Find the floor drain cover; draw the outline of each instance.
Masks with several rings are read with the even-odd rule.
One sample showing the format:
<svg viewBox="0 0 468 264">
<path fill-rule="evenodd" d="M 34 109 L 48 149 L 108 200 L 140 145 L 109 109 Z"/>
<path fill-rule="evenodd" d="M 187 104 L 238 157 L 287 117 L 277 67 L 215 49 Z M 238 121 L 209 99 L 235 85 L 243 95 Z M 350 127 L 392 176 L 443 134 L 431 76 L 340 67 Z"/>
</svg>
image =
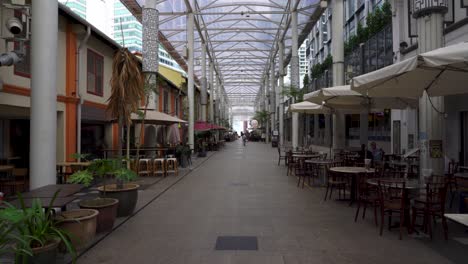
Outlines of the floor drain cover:
<svg viewBox="0 0 468 264">
<path fill-rule="evenodd" d="M 253 236 L 219 236 L 217 239 L 216 243 L 215 250 L 258 250 L 258 244 L 257 237 Z"/>
<path fill-rule="evenodd" d="M 244 183 L 232 183 L 229 185 L 234 186 L 247 186 L 250 184 Z"/>
</svg>

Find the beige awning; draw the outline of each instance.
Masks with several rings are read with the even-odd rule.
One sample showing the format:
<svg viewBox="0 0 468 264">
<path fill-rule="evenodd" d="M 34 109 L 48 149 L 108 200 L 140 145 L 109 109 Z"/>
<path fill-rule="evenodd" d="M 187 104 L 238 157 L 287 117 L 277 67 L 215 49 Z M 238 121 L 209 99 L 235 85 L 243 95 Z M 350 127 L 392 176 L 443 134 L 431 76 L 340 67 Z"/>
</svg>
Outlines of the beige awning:
<svg viewBox="0 0 468 264">
<path fill-rule="evenodd" d="M 426 90 L 429 96 L 440 96 L 462 94 L 468 93 L 468 51 L 468 43 L 464 42 L 427 52 L 402 61 L 375 71 L 352 78 L 352 90 L 370 97 L 394 97 L 419 98 Z"/>
<path fill-rule="evenodd" d="M 310 114 L 323 114 L 330 113 L 330 108 L 326 107 L 322 105 L 316 104 L 309 102 L 305 101 L 299 103 L 291 104 L 289 108 L 287 109 L 291 112 L 303 113 Z"/>
<path fill-rule="evenodd" d="M 145 123 L 147 124 L 164 125 L 168 125 L 178 123 L 185 123 L 187 122 L 174 116 L 169 115 L 165 113 L 153 110 L 147 110 L 145 119 Z M 138 123 L 142 121 L 142 116 L 136 113 L 132 113 L 131 118 L 133 122 L 137 122 Z M 142 111 L 143 114 L 143 110 L 139 110 Z"/>
<path fill-rule="evenodd" d="M 303 99 L 316 104 L 324 104 L 332 108 L 342 110 L 376 109 L 404 109 L 408 107 L 415 108 L 418 106 L 418 100 L 404 97 L 380 97 L 378 98 L 368 97 L 358 92 L 351 90 L 350 85 L 345 85 L 343 86 L 337 86 L 328 88 L 324 88 L 305 95 Z"/>
</svg>

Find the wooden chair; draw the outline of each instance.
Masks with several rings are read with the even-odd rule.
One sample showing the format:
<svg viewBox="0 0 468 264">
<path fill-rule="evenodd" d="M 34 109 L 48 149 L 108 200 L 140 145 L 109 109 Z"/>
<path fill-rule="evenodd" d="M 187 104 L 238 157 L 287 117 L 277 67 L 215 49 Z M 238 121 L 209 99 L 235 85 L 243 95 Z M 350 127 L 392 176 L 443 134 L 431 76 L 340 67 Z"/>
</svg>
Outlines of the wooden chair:
<svg viewBox="0 0 468 264">
<path fill-rule="evenodd" d="M 296 163 L 294 171 L 295 176 L 299 177 L 298 178 L 297 188 L 299 186 L 302 178 L 302 188 L 304 188 L 304 186 L 306 178 L 308 178 L 308 182 L 310 186 L 310 166 L 309 168 L 303 159 L 301 159 L 296 162 Z"/>
<path fill-rule="evenodd" d="M 278 149 L 278 167 L 280 164 L 281 160 L 284 160 L 286 164 L 286 160 L 287 156 L 286 154 L 284 155 L 282 155 L 281 150 L 281 148 L 280 147 L 276 148 Z"/>
<path fill-rule="evenodd" d="M 412 207 L 412 230 L 416 229 L 415 228 L 416 216 L 423 216 L 423 230 L 429 233 L 431 240 L 433 236 L 432 231 L 432 219 L 435 225 L 436 218 L 441 218 L 444 231 L 445 240 L 448 240 L 448 228 L 446 219 L 444 215 L 445 213 L 445 206 L 448 182 L 439 180 L 433 180 L 438 178 L 432 178 L 426 185 L 425 193 L 423 197 L 417 198 L 414 200 L 414 204 Z"/>
<path fill-rule="evenodd" d="M 453 202 L 453 200 L 457 191 L 458 191 L 458 187 L 456 177 L 453 175 L 458 172 L 459 162 L 457 162 L 453 160 L 451 160 L 448 165 L 448 172 L 445 174 L 447 178 L 447 182 L 448 190 L 450 194 L 450 208 L 452 208 Z"/>
<path fill-rule="evenodd" d="M 402 237 L 403 227 L 405 220 L 405 210 L 406 200 L 405 193 L 405 181 L 396 179 L 392 180 L 388 180 L 378 179 L 379 203 L 381 215 L 380 236 L 382 236 L 383 231 L 384 221 L 385 215 L 388 215 L 389 219 L 388 227 L 391 228 L 392 216 L 393 213 L 398 213 L 400 216 L 400 222 L 399 227 L 400 231 L 399 238 L 401 241 Z M 408 234 L 411 231 L 408 222 Z"/>
<path fill-rule="evenodd" d="M 356 222 L 358 217 L 361 206 L 363 206 L 362 219 L 364 219 L 366 211 L 368 205 L 374 206 L 374 215 L 375 225 L 378 226 L 377 211 L 379 204 L 379 195 L 377 186 L 369 184 L 367 181 L 372 178 L 377 177 L 374 175 L 365 173 L 358 175 L 357 183 L 357 201 L 358 203 L 354 221 Z"/>
<path fill-rule="evenodd" d="M 334 188 L 338 189 L 338 194 L 340 200 L 341 198 L 341 192 L 343 192 L 343 196 L 345 199 L 346 195 L 346 188 L 348 184 L 348 178 L 347 178 L 339 173 L 334 172 L 329 169 L 328 168 L 327 175 L 327 187 L 324 199 L 325 202 L 327 198 L 328 193 L 329 195 L 329 199 L 331 199 L 333 190 Z"/>
<path fill-rule="evenodd" d="M 296 162 L 293 156 L 292 151 L 288 151 L 290 152 L 287 152 L 287 158 L 286 156 L 287 162 L 287 168 L 288 166 L 287 172 L 287 176 L 288 176 L 293 173 L 294 173 L 294 169 L 296 164 Z"/>
<path fill-rule="evenodd" d="M 18 192 L 25 192 L 27 188 L 28 176 L 28 169 L 26 168 L 14 168 L 12 171 L 12 179 L 4 182 L 3 184 L 4 186 L 9 192 L 12 195 Z"/>
</svg>

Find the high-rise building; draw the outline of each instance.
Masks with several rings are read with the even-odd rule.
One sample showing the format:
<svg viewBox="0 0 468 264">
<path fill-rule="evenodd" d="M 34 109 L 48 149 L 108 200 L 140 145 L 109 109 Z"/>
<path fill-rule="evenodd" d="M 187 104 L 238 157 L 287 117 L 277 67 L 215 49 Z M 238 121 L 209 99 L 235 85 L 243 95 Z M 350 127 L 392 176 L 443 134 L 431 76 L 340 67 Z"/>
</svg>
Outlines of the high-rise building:
<svg viewBox="0 0 468 264">
<path fill-rule="evenodd" d="M 63 4 L 69 7 L 74 12 L 80 16 L 121 45 L 128 48 L 132 52 L 142 52 L 142 25 L 122 3 L 120 0 L 58 0 Z M 159 48 L 159 61 L 161 64 L 180 72 L 184 72 L 178 64 L 161 45 Z"/>
<path fill-rule="evenodd" d="M 303 79 L 306 74 L 308 74 L 309 68 L 309 62 L 307 59 L 306 52 L 306 48 L 308 45 L 308 40 L 306 39 L 298 49 L 299 65 L 300 89 L 301 88 L 303 87 Z M 289 85 L 290 83 L 290 63 L 287 68 L 287 74 L 285 78 L 285 84 Z"/>
<path fill-rule="evenodd" d="M 127 47 L 130 51 L 135 52 L 142 52 L 142 25 L 120 1 L 114 1 L 113 11 L 114 9 L 113 30 L 112 35 L 114 40 L 123 46 Z"/>
<path fill-rule="evenodd" d="M 58 1 L 64 4 L 81 17 L 85 19 L 87 18 L 87 4 L 86 0 L 60 0 Z"/>
</svg>

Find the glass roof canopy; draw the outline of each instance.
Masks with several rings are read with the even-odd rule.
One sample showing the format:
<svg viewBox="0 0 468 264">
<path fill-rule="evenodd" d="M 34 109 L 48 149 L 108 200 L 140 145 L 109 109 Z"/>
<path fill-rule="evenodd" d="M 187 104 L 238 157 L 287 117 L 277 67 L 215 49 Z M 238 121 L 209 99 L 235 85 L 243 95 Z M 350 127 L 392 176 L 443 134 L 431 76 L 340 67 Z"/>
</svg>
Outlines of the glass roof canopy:
<svg viewBox="0 0 468 264">
<path fill-rule="evenodd" d="M 278 40 L 284 40 L 284 44 L 286 57 L 284 65 L 288 65 L 291 54 L 291 32 L 290 27 L 291 9 L 298 11 L 298 19 L 299 45 L 303 42 L 309 32 L 324 10 L 320 5 L 320 0 L 251 0 L 247 1 L 237 0 L 159 0 L 157 6 L 160 13 L 159 22 L 159 38 L 161 43 L 182 68 L 187 70 L 186 62 L 182 55 L 187 43 L 186 25 L 188 12 L 193 12 L 195 16 L 194 73 L 197 84 L 202 74 L 200 58 L 202 41 L 206 41 L 208 47 L 207 56 L 215 62 L 215 70 L 220 77 L 230 106 L 247 105 L 253 106 L 261 88 L 263 78 L 269 70 L 269 62 L 278 55 Z M 141 21 L 141 8 L 146 0 L 120 0 Z M 208 81 L 208 69 L 207 65 L 207 75 Z"/>
</svg>

